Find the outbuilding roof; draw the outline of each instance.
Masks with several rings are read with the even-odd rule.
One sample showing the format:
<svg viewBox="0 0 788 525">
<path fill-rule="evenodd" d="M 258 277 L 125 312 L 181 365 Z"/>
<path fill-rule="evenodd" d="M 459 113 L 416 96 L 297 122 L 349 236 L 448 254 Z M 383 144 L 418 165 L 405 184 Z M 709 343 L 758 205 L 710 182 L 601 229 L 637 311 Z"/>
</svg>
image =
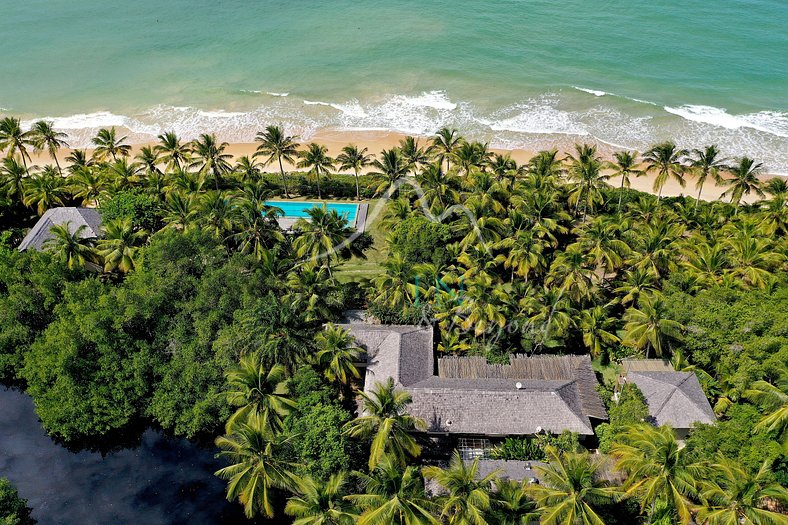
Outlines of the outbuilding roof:
<svg viewBox="0 0 788 525">
<path fill-rule="evenodd" d="M 84 225 L 85 229 L 81 233 L 81 238 L 99 237 L 101 233 L 101 216 L 99 210 L 90 208 L 66 207 L 48 209 L 27 234 L 18 247 L 21 252 L 30 248 L 39 251 L 45 248 L 45 242 L 53 237 L 50 230 L 55 225 L 61 225 L 69 223 L 69 229 L 72 233 Z"/>
<path fill-rule="evenodd" d="M 706 397 L 694 372 L 674 372 L 656 371 L 654 372 L 632 372 L 627 375 L 627 380 L 635 384 L 642 392 L 648 405 L 650 414 L 658 425 L 668 425 L 677 429 L 689 429 L 696 423 L 710 424 L 716 422 L 716 417 Z"/>
</svg>

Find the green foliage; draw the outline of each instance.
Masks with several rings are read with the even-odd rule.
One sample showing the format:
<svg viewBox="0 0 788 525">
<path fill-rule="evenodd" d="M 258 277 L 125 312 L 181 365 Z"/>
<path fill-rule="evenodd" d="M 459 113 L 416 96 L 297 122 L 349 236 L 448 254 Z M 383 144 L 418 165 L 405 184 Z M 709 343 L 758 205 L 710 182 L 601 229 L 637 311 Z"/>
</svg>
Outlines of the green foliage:
<svg viewBox="0 0 788 525">
<path fill-rule="evenodd" d="M 563 452 L 576 452 L 580 447 L 578 434 L 569 431 L 565 431 L 558 435 L 548 434 L 541 434 L 533 437 L 515 438 L 506 438 L 503 442 L 492 449 L 489 454 L 492 459 L 531 461 L 544 461 L 546 457 L 546 450 L 549 446 Z"/>
<path fill-rule="evenodd" d="M 161 212 L 158 202 L 152 197 L 138 190 L 117 191 L 112 197 L 102 204 L 100 209 L 103 223 L 129 218 L 134 228 L 150 231 L 155 231 L 162 227 Z"/>
<path fill-rule="evenodd" d="M 451 241 L 452 235 L 448 225 L 438 222 L 434 222 L 422 216 L 413 216 L 401 222 L 392 231 L 390 247 L 393 252 L 400 253 L 408 264 L 431 263 L 440 268 L 448 262 L 449 256 L 446 250 L 446 245 Z"/>
<path fill-rule="evenodd" d="M 702 424 L 693 429 L 686 441 L 688 457 L 695 461 L 714 461 L 719 454 L 740 464 L 750 472 L 755 474 L 764 462 L 770 465 L 781 458 L 783 453 L 781 446 L 776 439 L 775 433 L 754 433 L 753 428 L 762 415 L 756 407 L 746 404 L 735 404 L 727 412 L 725 418 L 713 425 Z"/>
<path fill-rule="evenodd" d="M 33 525 L 37 522 L 30 517 L 31 509 L 27 507 L 27 501 L 19 497 L 17 490 L 6 478 L 0 478 L 0 525 Z"/>
<path fill-rule="evenodd" d="M 627 425 L 641 423 L 649 417 L 649 411 L 643 394 L 635 384 L 631 383 L 625 383 L 622 387 L 619 394 L 618 402 L 611 405 L 609 409 L 610 425 L 617 427 L 622 427 Z"/>
</svg>

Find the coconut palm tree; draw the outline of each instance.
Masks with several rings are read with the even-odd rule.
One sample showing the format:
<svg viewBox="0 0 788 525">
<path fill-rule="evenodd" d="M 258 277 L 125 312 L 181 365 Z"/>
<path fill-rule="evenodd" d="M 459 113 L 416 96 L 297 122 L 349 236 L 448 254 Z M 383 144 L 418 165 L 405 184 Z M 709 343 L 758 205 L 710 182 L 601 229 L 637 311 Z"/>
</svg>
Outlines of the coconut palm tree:
<svg viewBox="0 0 788 525">
<path fill-rule="evenodd" d="M 360 378 L 360 374 L 354 363 L 359 361 L 362 349 L 356 345 L 355 340 L 350 332 L 329 322 L 322 331 L 315 338 L 317 348 L 316 361 L 324 370 L 325 377 L 332 382 L 336 382 L 343 388 L 348 386 L 352 378 Z"/>
<path fill-rule="evenodd" d="M 270 164 L 275 159 L 278 161 L 282 180 L 285 197 L 289 198 L 287 183 L 283 167 L 282 158 L 292 165 L 298 152 L 295 137 L 286 135 L 281 127 L 272 125 L 266 127 L 265 132 L 258 132 L 254 141 L 261 142 L 257 148 L 254 156 L 266 156 L 265 165 Z"/>
<path fill-rule="evenodd" d="M 526 495 L 526 482 L 519 483 L 508 479 L 496 479 L 495 484 L 495 491 L 492 496 L 491 522 L 497 525 L 528 525 L 538 522 L 540 516 L 536 511 L 536 504 Z"/>
<path fill-rule="evenodd" d="M 761 182 L 758 177 L 764 171 L 762 163 L 758 163 L 746 156 L 739 159 L 738 164 L 730 166 L 727 171 L 732 175 L 732 178 L 723 180 L 730 185 L 720 197 L 723 198 L 730 196 L 730 202 L 737 206 L 740 202 L 743 196 L 755 192 L 759 197 L 763 198 L 765 194 L 761 188 Z M 738 206 L 736 212 L 738 214 Z"/>
<path fill-rule="evenodd" d="M 377 189 L 375 193 L 380 194 L 389 189 L 393 190 L 395 184 L 398 180 L 407 175 L 409 169 L 408 165 L 397 148 L 391 148 L 382 150 L 379 157 L 372 162 L 373 170 L 370 175 L 385 177 L 386 181 L 381 184 Z M 391 197 L 396 196 L 393 191 Z"/>
<path fill-rule="evenodd" d="M 287 292 L 283 298 L 288 301 L 289 307 L 303 313 L 305 321 L 313 322 L 333 318 L 341 308 L 342 304 L 336 293 L 336 283 L 329 274 L 326 267 L 312 264 L 305 264 L 287 274 L 286 284 Z"/>
<path fill-rule="evenodd" d="M 414 177 L 419 168 L 425 165 L 429 162 L 429 156 L 425 149 L 420 146 L 418 139 L 412 136 L 406 136 L 404 139 L 400 140 L 398 148 L 403 159 L 409 169 L 413 171 Z"/>
<path fill-rule="evenodd" d="M 346 497 L 364 511 L 355 523 L 359 525 L 439 525 L 439 521 L 430 513 L 431 502 L 427 498 L 424 492 L 424 483 L 417 467 L 409 466 L 404 468 L 389 456 L 384 456 L 370 474 L 356 473 L 365 492 L 361 494 L 350 495 Z"/>
<path fill-rule="evenodd" d="M 639 424 L 628 427 L 619 434 L 619 438 L 613 445 L 612 454 L 617 460 L 616 468 L 627 474 L 627 479 L 623 487 L 626 497 L 635 496 L 644 510 L 648 509 L 649 518 L 653 516 L 659 502 L 667 503 L 677 514 L 682 525 L 691 523 L 692 498 L 696 497 L 698 490 L 698 481 L 706 477 L 702 466 L 687 461 L 686 450 L 679 443 L 672 428 L 668 426 L 656 427 L 649 424 Z"/>
<path fill-rule="evenodd" d="M 591 256 L 574 243 L 556 257 L 550 267 L 545 283 L 550 286 L 558 286 L 573 301 L 577 304 L 592 297 L 595 291 L 593 280 L 594 273 L 591 267 Z"/>
<path fill-rule="evenodd" d="M 762 407 L 766 412 L 755 427 L 755 432 L 777 432 L 783 441 L 784 448 L 788 448 L 788 402 L 788 370 L 783 362 L 778 370 L 779 374 L 774 384 L 761 380 L 754 382 L 745 393 L 745 397 Z"/>
<path fill-rule="evenodd" d="M 697 512 L 696 522 L 708 525 L 788 525 L 788 516 L 766 509 L 769 501 L 776 501 L 783 505 L 788 503 L 788 489 L 771 480 L 768 464 L 763 464 L 758 472 L 754 475 L 730 460 L 721 457 L 719 461 L 709 466 L 709 472 L 713 474 L 714 479 L 702 482 L 701 505 Z"/>
<path fill-rule="evenodd" d="M 272 489 L 295 490 L 298 485 L 298 479 L 294 472 L 298 465 L 287 460 L 284 451 L 290 438 L 283 435 L 274 435 L 260 416 L 252 415 L 249 419 L 234 426 L 233 433 L 217 438 L 215 443 L 220 450 L 218 456 L 229 460 L 231 464 L 217 471 L 215 475 L 228 481 L 227 492 L 228 501 L 238 500 L 243 506 L 245 515 L 250 519 L 259 514 L 271 518 L 274 514 L 272 499 Z"/>
<path fill-rule="evenodd" d="M 191 194 L 187 194 L 179 191 L 174 191 L 169 193 L 166 197 L 162 207 L 162 218 L 166 228 L 175 228 L 184 230 L 193 223 L 196 213 L 195 198 Z"/>
<path fill-rule="evenodd" d="M 631 181 L 630 177 L 640 177 L 644 175 L 644 171 L 638 169 L 638 164 L 637 160 L 638 156 L 638 151 L 621 151 L 613 153 L 615 161 L 608 165 L 611 169 L 615 170 L 611 177 L 621 177 L 618 205 L 617 209 L 620 213 L 623 194 L 623 188 L 631 188 Z"/>
<path fill-rule="evenodd" d="M 232 171 L 237 174 L 242 183 L 257 182 L 260 180 L 262 173 L 261 169 L 262 164 L 256 161 L 253 156 L 251 159 L 249 156 L 242 156 L 237 159 L 237 161 Z"/>
<path fill-rule="evenodd" d="M 82 225 L 72 230 L 70 221 L 60 225 L 53 225 L 49 230 L 52 237 L 48 239 L 44 242 L 44 247 L 55 254 L 69 269 L 84 268 L 88 262 L 93 262 L 95 259 L 95 238 L 83 234 L 88 225 Z"/>
<path fill-rule="evenodd" d="M 212 178 L 217 192 L 223 185 L 223 176 L 232 170 L 230 162 L 232 156 L 224 151 L 230 145 L 226 142 L 218 142 L 214 134 L 201 134 L 199 138 L 191 143 L 191 151 L 195 158 L 189 165 L 190 168 L 195 168 L 201 173 Z"/>
<path fill-rule="evenodd" d="M 23 131 L 21 127 L 20 119 L 15 117 L 5 117 L 0 120 L 0 151 L 5 151 L 7 157 L 12 157 L 18 152 L 25 170 L 27 171 L 27 161 L 30 161 L 30 155 L 27 149 L 28 146 L 34 146 L 33 141 L 33 134 L 29 131 Z"/>
<path fill-rule="evenodd" d="M 442 468 L 438 466 L 428 466 L 421 469 L 425 478 L 434 480 L 446 493 L 437 500 L 441 508 L 441 518 L 447 523 L 453 525 L 487 525 L 485 516 L 492 506 L 492 498 L 491 491 L 494 481 L 500 472 L 495 471 L 483 476 L 479 473 L 479 458 L 474 459 L 470 465 L 463 461 L 458 452 L 455 451 L 447 468 Z"/>
<path fill-rule="evenodd" d="M 23 199 L 28 173 L 27 168 L 17 160 L 15 156 L 4 157 L 0 166 L 0 190 L 8 199 Z"/>
<path fill-rule="evenodd" d="M 582 334 L 583 342 L 593 357 L 598 357 L 602 355 L 603 349 L 609 346 L 620 342 L 620 340 L 615 334 L 615 319 L 608 317 L 607 309 L 603 306 L 597 305 L 589 309 L 580 311 L 580 318 L 578 322 L 578 327 Z"/>
<path fill-rule="evenodd" d="M 256 355 L 242 355 L 238 365 L 226 373 L 228 387 L 227 394 L 228 403 L 234 407 L 238 407 L 231 417 L 226 421 L 226 432 L 231 434 L 238 423 L 249 421 L 252 416 L 257 417 L 270 430 L 275 433 L 281 431 L 282 425 L 282 418 L 291 412 L 298 405 L 288 397 L 287 376 L 285 368 L 278 364 L 266 369 Z"/>
<path fill-rule="evenodd" d="M 39 216 L 43 215 L 46 210 L 55 206 L 63 206 L 68 195 L 65 178 L 61 177 L 54 166 L 47 166 L 40 172 L 34 174 L 26 179 L 22 202 L 26 206 L 31 207 L 35 207 Z"/>
<path fill-rule="evenodd" d="M 711 145 L 702 150 L 698 149 L 692 149 L 692 156 L 690 166 L 692 170 L 696 175 L 696 186 L 698 193 L 694 209 L 696 213 L 698 204 L 701 198 L 701 193 L 705 182 L 710 176 L 717 186 L 722 180 L 720 173 L 728 168 L 726 164 L 726 159 L 721 158 L 720 153 L 715 145 Z"/>
<path fill-rule="evenodd" d="M 631 250 L 627 243 L 620 239 L 621 224 L 605 217 L 601 217 L 591 221 L 579 229 L 580 235 L 578 242 L 581 248 L 587 252 L 596 267 L 602 267 L 603 271 L 601 281 L 605 280 L 607 273 L 620 269 L 624 262 L 624 258 L 630 254 Z"/>
<path fill-rule="evenodd" d="M 494 154 L 488 165 L 491 171 L 495 176 L 497 180 L 501 181 L 506 177 L 514 177 L 519 169 L 516 162 L 508 153 L 504 155 L 498 154 Z"/>
<path fill-rule="evenodd" d="M 421 205 L 427 207 L 431 212 L 436 213 L 440 210 L 444 210 L 450 206 L 460 201 L 460 195 L 458 191 L 461 185 L 460 179 L 455 175 L 451 173 L 444 172 L 440 163 L 436 162 L 428 165 L 419 173 L 416 175 L 416 179 L 420 186 L 423 193 L 421 197 Z"/>
<path fill-rule="evenodd" d="M 85 149 L 72 149 L 68 156 L 64 159 L 70 164 L 67 169 L 71 174 L 80 169 L 92 167 L 95 165 L 95 161 L 92 157 L 88 156 Z"/>
<path fill-rule="evenodd" d="M 585 221 L 588 212 L 594 210 L 594 203 L 603 202 L 602 189 L 608 186 L 605 181 L 611 176 L 603 174 L 601 170 L 603 166 L 601 160 L 596 153 L 596 146 L 585 145 L 575 145 L 576 155 L 571 155 L 567 157 L 571 162 L 569 170 L 569 177 L 574 183 L 569 198 L 569 203 L 575 206 L 576 210 L 579 212 L 580 203 L 583 202 L 583 213 L 582 220 Z"/>
<path fill-rule="evenodd" d="M 181 142 L 175 131 L 169 131 L 158 135 L 159 144 L 155 146 L 156 151 L 161 155 L 161 162 L 164 163 L 168 170 L 179 170 L 190 162 L 190 156 L 189 145 Z"/>
<path fill-rule="evenodd" d="M 450 161 L 452 156 L 459 145 L 461 140 L 456 129 L 451 129 L 443 126 L 435 135 L 432 140 L 431 146 L 428 148 L 427 153 L 432 155 L 440 163 L 446 160 L 446 171 L 449 172 L 451 166 Z"/>
<path fill-rule="evenodd" d="M 359 392 L 363 408 L 362 415 L 347 423 L 342 431 L 353 438 L 372 439 L 368 465 L 371 471 L 384 460 L 387 454 L 391 456 L 391 460 L 401 466 L 405 465 L 407 456 L 415 457 L 420 454 L 421 449 L 409 432 L 416 430 L 423 430 L 427 424 L 421 419 L 406 414 L 406 409 L 412 398 L 406 391 L 395 388 L 394 380 L 390 378 L 385 383 L 376 383 L 370 393 Z"/>
<path fill-rule="evenodd" d="M 374 156 L 367 154 L 368 148 L 359 149 L 355 144 L 350 144 L 342 148 L 342 152 L 337 156 L 336 160 L 340 170 L 353 170 L 355 177 L 357 200 L 360 200 L 359 175 L 360 171 L 371 164 Z"/>
<path fill-rule="evenodd" d="M 106 161 L 110 158 L 114 161 L 118 161 L 118 156 L 123 157 L 127 157 L 130 155 L 131 147 L 123 142 L 128 138 L 125 136 L 118 138 L 115 127 L 108 129 L 104 128 L 100 129 L 95 137 L 91 141 L 95 147 L 94 152 L 94 157 L 100 161 Z"/>
<path fill-rule="evenodd" d="M 586 453 L 563 453 L 549 445 L 545 450 L 548 461 L 547 465 L 535 467 L 540 474 L 541 484 L 532 484 L 525 488 L 526 493 L 536 501 L 543 525 L 605 525 L 598 513 L 598 507 L 614 501 L 617 491 L 602 481 L 599 476 L 600 464 Z"/>
<path fill-rule="evenodd" d="M 57 153 L 60 148 L 68 148 L 68 143 L 64 140 L 68 137 L 66 133 L 56 131 L 53 127 L 53 123 L 41 120 L 34 123 L 30 131 L 31 141 L 37 151 L 43 151 L 45 148 L 56 164 L 58 172 L 63 174 L 57 157 Z"/>
<path fill-rule="evenodd" d="M 159 175 L 162 173 L 158 166 L 161 161 L 159 152 L 154 147 L 148 146 L 143 146 L 135 157 L 137 166 L 143 172 L 149 177 L 153 175 Z"/>
<path fill-rule="evenodd" d="M 771 249 L 771 241 L 747 234 L 743 234 L 727 240 L 730 257 L 733 262 L 733 268 L 732 273 L 750 286 L 764 288 L 770 280 L 772 275 L 770 270 L 778 268 L 781 262 L 785 262 L 785 256 Z"/>
<path fill-rule="evenodd" d="M 146 239 L 147 231 L 134 229 L 131 219 L 127 217 L 105 223 L 102 227 L 104 235 L 98 242 L 98 254 L 104 259 L 104 272 L 112 272 L 117 270 L 124 274 L 134 270 L 135 266 L 134 258 L 138 249 Z"/>
<path fill-rule="evenodd" d="M 329 210 L 324 204 L 323 207 L 315 207 L 306 211 L 310 219 L 298 219 L 293 228 L 296 235 L 293 245 L 297 257 L 306 258 L 315 263 L 323 259 L 331 277 L 330 262 L 338 257 L 338 249 L 348 236 L 347 227 L 347 221 L 333 209 Z"/>
<path fill-rule="evenodd" d="M 641 294 L 657 291 L 658 279 L 653 270 L 636 267 L 624 272 L 624 279 L 618 283 L 618 287 L 614 289 L 614 293 L 621 296 L 620 302 L 625 305 L 631 303 L 638 302 Z"/>
<path fill-rule="evenodd" d="M 139 177 L 141 173 L 141 169 L 139 165 L 135 163 L 129 163 L 127 157 L 123 157 L 111 163 L 106 163 L 102 164 L 105 175 L 108 180 L 109 184 L 113 190 L 118 191 L 129 189 L 139 181 Z"/>
<path fill-rule="evenodd" d="M 354 512 L 353 507 L 345 497 L 348 484 L 348 475 L 344 472 L 339 472 L 331 475 L 327 481 L 321 482 L 310 477 L 304 478 L 298 481 L 296 494 L 288 499 L 285 509 L 286 514 L 295 518 L 292 525 L 353 525 L 358 517 Z"/>
<path fill-rule="evenodd" d="M 682 163 L 682 158 L 687 156 L 688 152 L 683 149 L 678 149 L 674 142 L 667 141 L 655 145 L 644 154 L 643 158 L 646 162 L 645 172 L 656 172 L 657 175 L 654 181 L 653 191 L 658 192 L 658 199 L 661 199 L 661 195 L 665 184 L 669 178 L 675 179 L 683 188 L 686 183 L 684 177 L 685 168 Z"/>
<path fill-rule="evenodd" d="M 310 173 L 316 178 L 318 194 L 318 198 L 322 199 L 320 184 L 321 176 L 328 176 L 331 172 L 334 166 L 334 159 L 328 156 L 328 151 L 326 146 L 321 145 L 314 143 L 310 143 L 305 151 L 298 152 L 298 156 L 301 160 L 297 163 L 297 167 L 302 168 L 308 168 Z"/>
<path fill-rule="evenodd" d="M 196 211 L 197 218 L 200 223 L 218 238 L 224 240 L 235 228 L 239 210 L 235 202 L 235 198 L 233 194 L 226 191 L 222 191 L 210 190 L 201 195 L 197 204 Z"/>
<path fill-rule="evenodd" d="M 623 318 L 626 323 L 624 327 L 624 343 L 640 350 L 644 349 L 647 359 L 652 348 L 658 357 L 664 356 L 669 347 L 669 340 L 678 338 L 684 327 L 679 323 L 667 318 L 667 309 L 664 302 L 658 293 L 642 294 L 639 299 L 637 307 L 631 307 L 625 313 Z"/>
</svg>

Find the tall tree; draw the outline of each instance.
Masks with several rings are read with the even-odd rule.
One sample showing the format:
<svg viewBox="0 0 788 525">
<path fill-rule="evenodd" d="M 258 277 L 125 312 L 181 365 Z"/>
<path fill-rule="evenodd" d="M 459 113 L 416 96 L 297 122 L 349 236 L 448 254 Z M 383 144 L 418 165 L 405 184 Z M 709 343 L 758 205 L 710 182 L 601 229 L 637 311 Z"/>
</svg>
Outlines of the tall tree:
<svg viewBox="0 0 788 525">
<path fill-rule="evenodd" d="M 371 174 L 378 176 L 385 177 L 386 181 L 377 188 L 376 193 L 380 194 L 390 189 L 393 190 L 395 184 L 398 180 L 407 175 L 409 167 L 403 158 L 398 148 L 383 149 L 378 158 L 371 162 L 374 170 Z M 392 198 L 396 193 L 392 193 Z"/>
<path fill-rule="evenodd" d="M 84 235 L 84 230 L 88 227 L 84 224 L 76 228 L 71 228 L 71 222 L 68 221 L 61 225 L 55 224 L 50 229 L 51 238 L 47 239 L 44 243 L 45 249 L 53 252 L 57 258 L 61 260 L 69 269 L 84 268 L 88 262 L 93 262 L 95 259 L 95 238 Z"/>
<path fill-rule="evenodd" d="M 362 350 L 356 343 L 350 332 L 329 322 L 323 331 L 319 332 L 316 337 L 316 344 L 317 348 L 316 361 L 324 370 L 324 374 L 329 381 L 336 382 L 343 388 L 348 387 L 352 378 L 360 378 L 360 374 L 355 364 L 360 358 Z"/>
<path fill-rule="evenodd" d="M 32 133 L 29 131 L 23 131 L 21 126 L 20 119 L 15 117 L 5 117 L 0 120 L 0 151 L 5 151 L 7 157 L 12 157 L 18 152 L 26 171 L 27 169 L 27 161 L 30 161 L 30 155 L 27 149 L 28 146 L 34 146 Z"/>
<path fill-rule="evenodd" d="M 66 133 L 56 131 L 53 126 L 52 122 L 41 120 L 34 123 L 30 131 L 32 142 L 36 150 L 41 151 L 46 149 L 49 154 L 56 164 L 58 172 L 63 174 L 57 157 L 57 153 L 60 148 L 68 148 L 68 143 L 64 140 L 68 137 Z"/>
<path fill-rule="evenodd" d="M 329 210 L 325 205 L 321 207 L 315 207 L 306 211 L 310 219 L 299 219 L 294 226 L 296 237 L 293 246 L 298 257 L 306 258 L 315 263 L 322 262 L 327 268 L 331 276 L 330 262 L 338 257 L 338 248 L 347 237 L 347 221 L 333 209 Z"/>
<path fill-rule="evenodd" d="M 763 198 L 765 194 L 761 188 L 761 182 L 758 177 L 763 171 L 763 165 L 746 156 L 741 158 L 737 164 L 729 167 L 727 170 L 733 177 L 724 181 L 730 185 L 721 196 L 723 198 L 730 196 L 732 204 L 737 205 L 739 204 L 743 196 L 755 192 L 759 197 Z"/>
<path fill-rule="evenodd" d="M 419 168 L 427 164 L 429 160 L 429 156 L 424 149 L 420 145 L 418 139 L 412 136 L 407 136 L 399 142 L 399 149 L 402 157 L 410 170 L 412 170 L 415 175 Z"/>
<path fill-rule="evenodd" d="M 98 131 L 96 136 L 91 141 L 95 147 L 94 152 L 94 157 L 100 161 L 106 161 L 110 158 L 114 161 L 118 161 L 118 156 L 123 157 L 129 157 L 131 148 L 126 142 L 127 136 L 117 137 L 116 127 L 113 127 L 109 129 L 103 128 Z"/>
<path fill-rule="evenodd" d="M 450 159 L 459 145 L 461 140 L 456 129 L 451 129 L 443 126 L 435 135 L 432 140 L 431 146 L 426 150 L 440 163 L 446 160 L 446 171 L 448 172 L 451 167 Z"/>
<path fill-rule="evenodd" d="M 638 152 L 626 151 L 619 151 L 614 153 L 614 157 L 615 161 L 610 164 L 610 167 L 615 170 L 612 177 L 621 177 L 618 206 L 617 208 L 620 213 L 623 194 L 623 188 L 631 188 L 631 181 L 630 177 L 639 177 L 644 175 L 644 172 L 638 168 Z"/>
<path fill-rule="evenodd" d="M 285 459 L 284 449 L 287 445 L 289 438 L 283 435 L 274 435 L 260 416 L 252 415 L 247 422 L 240 422 L 234 426 L 234 433 L 216 438 L 216 445 L 221 450 L 218 455 L 229 460 L 231 464 L 217 471 L 215 475 L 228 481 L 227 492 L 228 501 L 238 500 L 243 505 L 245 514 L 249 519 L 261 514 L 270 518 L 274 516 L 271 490 L 276 489 L 296 490 L 298 479 L 294 472 L 298 465 Z"/>
<path fill-rule="evenodd" d="M 8 199 L 17 199 L 21 201 L 24 197 L 24 195 L 28 173 L 27 168 L 17 160 L 17 157 L 4 157 L 0 166 L 0 190 Z"/>
<path fill-rule="evenodd" d="M 359 149 L 356 145 L 351 144 L 344 147 L 336 159 L 340 170 L 352 170 L 355 176 L 356 190 L 356 198 L 360 201 L 359 174 L 361 170 L 372 164 L 373 156 L 367 154 L 368 148 Z"/>
<path fill-rule="evenodd" d="M 31 207 L 35 207 L 39 216 L 44 214 L 45 211 L 55 206 L 63 206 L 67 197 L 66 181 L 57 171 L 55 167 L 51 166 L 46 166 L 40 173 L 36 173 L 26 179 L 25 188 L 22 201 L 24 205 Z"/>
<path fill-rule="evenodd" d="M 187 165 L 190 161 L 190 153 L 188 144 L 182 143 L 177 134 L 173 131 L 169 131 L 158 135 L 159 144 L 154 147 L 161 156 L 161 160 L 169 170 L 178 170 Z"/>
<path fill-rule="evenodd" d="M 727 169 L 726 160 L 722 158 L 719 151 L 715 145 L 711 145 L 702 150 L 693 148 L 690 166 L 696 177 L 696 187 L 698 191 L 697 197 L 694 209 L 697 211 L 698 204 L 701 198 L 702 189 L 706 180 L 711 177 L 715 184 L 719 184 L 722 180 L 720 173 Z"/>
<path fill-rule="evenodd" d="M 384 459 L 388 454 L 398 465 L 405 466 L 407 456 L 415 457 L 420 454 L 421 449 L 409 432 L 425 428 L 425 422 L 406 413 L 407 406 L 411 401 L 411 396 L 405 391 L 396 388 L 392 378 L 384 383 L 377 383 L 370 393 L 363 392 L 359 393 L 363 407 L 362 415 L 345 425 L 344 430 L 349 436 L 372 440 L 369 458 L 369 467 L 371 471 L 379 464 L 386 461 Z"/>
<path fill-rule="evenodd" d="M 353 525 L 358 517 L 354 512 L 353 507 L 345 497 L 348 484 L 346 472 L 339 472 L 331 475 L 324 483 L 308 477 L 298 481 L 296 494 L 289 499 L 285 507 L 285 513 L 295 518 L 292 525 Z"/>
<path fill-rule="evenodd" d="M 103 225 L 104 236 L 98 241 L 98 253 L 104 261 L 104 272 L 111 272 L 117 270 L 125 274 L 135 269 L 135 257 L 138 249 L 147 237 L 147 232 L 143 230 L 134 230 L 131 218 L 127 217 L 109 222 Z"/>
<path fill-rule="evenodd" d="M 594 203 L 603 201 L 601 189 L 608 186 L 605 181 L 611 176 L 602 173 L 602 163 L 596 152 L 596 147 L 585 144 L 575 146 L 577 154 L 567 156 L 570 161 L 569 176 L 574 183 L 573 188 L 569 196 L 569 201 L 579 211 L 580 203 L 583 203 L 583 211 L 582 220 L 585 221 L 588 212 L 594 210 Z"/>
<path fill-rule="evenodd" d="M 499 472 L 492 472 L 484 476 L 479 473 L 479 458 L 474 459 L 470 465 L 463 461 L 458 452 L 455 451 L 447 468 L 442 468 L 438 466 L 425 466 L 422 471 L 425 478 L 434 480 L 446 493 L 437 500 L 441 508 L 441 516 L 449 525 L 487 525 L 486 514 L 492 506 L 492 499 L 491 494 L 493 483 Z"/>
<path fill-rule="evenodd" d="M 223 176 L 231 171 L 232 168 L 230 164 L 231 155 L 225 152 L 229 144 L 225 142 L 219 142 L 214 134 L 201 134 L 199 138 L 191 143 L 191 151 L 195 158 L 191 163 L 189 167 L 198 169 L 202 174 L 213 179 L 215 188 L 218 192 L 223 186 Z"/>
<path fill-rule="evenodd" d="M 261 142 L 253 156 L 266 156 L 265 164 L 268 165 L 275 159 L 278 161 L 282 180 L 285 197 L 289 198 L 287 183 L 282 161 L 283 159 L 292 165 L 298 152 L 295 137 L 286 135 L 284 131 L 281 127 L 272 125 L 266 127 L 265 132 L 258 132 L 254 141 Z"/>
<path fill-rule="evenodd" d="M 318 198 L 322 199 L 320 184 L 320 180 L 322 176 L 328 176 L 331 172 L 334 166 L 334 159 L 328 156 L 328 152 L 327 147 L 316 143 L 310 143 L 305 151 L 298 152 L 298 155 L 301 160 L 297 163 L 297 167 L 302 168 L 308 168 L 310 173 L 316 178 L 318 193 Z"/>
<path fill-rule="evenodd" d="M 638 306 L 629 308 L 624 315 L 625 324 L 624 329 L 624 343 L 639 349 L 645 349 L 647 359 L 652 348 L 658 357 L 664 356 L 669 346 L 669 339 L 678 338 L 683 327 L 680 323 L 667 318 L 667 307 L 658 293 L 653 294 L 642 294 L 638 302 Z"/>
<path fill-rule="evenodd" d="M 236 367 L 227 372 L 226 376 L 228 385 L 227 398 L 230 405 L 238 408 L 226 422 L 226 432 L 231 433 L 240 422 L 247 422 L 253 417 L 257 417 L 269 429 L 274 433 L 281 431 L 282 425 L 282 418 L 291 412 L 296 406 L 296 402 L 288 397 L 287 374 L 286 369 L 278 364 L 266 369 L 257 355 L 243 355 Z"/>
<path fill-rule="evenodd" d="M 683 188 L 686 183 L 684 177 L 685 168 L 681 161 L 688 153 L 686 150 L 678 148 L 674 142 L 667 141 L 653 146 L 648 151 L 644 153 L 643 157 L 646 162 L 645 172 L 656 172 L 656 175 L 653 186 L 653 191 L 658 192 L 658 198 L 661 199 L 662 190 L 669 178 L 674 178 Z"/>
</svg>

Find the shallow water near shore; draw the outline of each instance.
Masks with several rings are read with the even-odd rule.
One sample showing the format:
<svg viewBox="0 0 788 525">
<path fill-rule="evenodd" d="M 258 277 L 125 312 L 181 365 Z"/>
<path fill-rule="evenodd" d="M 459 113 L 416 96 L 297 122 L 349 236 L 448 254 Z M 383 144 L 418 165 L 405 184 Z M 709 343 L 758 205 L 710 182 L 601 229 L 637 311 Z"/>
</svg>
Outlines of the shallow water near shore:
<svg viewBox="0 0 788 525">
<path fill-rule="evenodd" d="M 378 129 L 426 135 L 443 125 L 455 126 L 470 137 L 490 141 L 496 147 L 538 149 L 590 140 L 641 150 L 654 141 L 671 138 L 690 148 L 716 142 L 727 156 L 748 154 L 762 160 L 772 172 L 788 172 L 788 35 L 784 29 L 788 8 L 779 0 L 736 0 L 719 4 L 699 0 L 655 2 L 613 0 L 604 2 L 507 0 L 481 3 L 462 0 L 447 4 L 438 0 L 285 2 L 227 0 L 219 2 L 154 2 L 150 0 L 118 4 L 87 0 L 79 2 L 33 0 L 3 5 L 0 26 L 6 57 L 0 64 L 0 108 L 25 118 L 51 117 L 71 134 L 73 145 L 84 146 L 97 127 L 115 125 L 127 128 L 135 142 L 146 142 L 165 129 L 173 129 L 188 138 L 212 130 L 229 142 L 250 142 L 258 128 L 280 122 L 306 139 L 320 129 Z"/>
<path fill-rule="evenodd" d="M 186 524 L 253 523 L 244 519 L 240 506 L 226 502 L 224 495 L 225 483 L 212 475 L 222 465 L 214 457 L 214 451 L 202 448 L 184 439 L 171 438 L 158 431 L 146 430 L 136 445 L 107 453 L 85 451 L 73 452 L 54 442 L 46 435 L 35 414 L 32 401 L 26 394 L 0 387 L 0 477 L 6 477 L 18 488 L 20 495 L 28 500 L 39 525 L 135 523 L 154 525 Z"/>
</svg>

